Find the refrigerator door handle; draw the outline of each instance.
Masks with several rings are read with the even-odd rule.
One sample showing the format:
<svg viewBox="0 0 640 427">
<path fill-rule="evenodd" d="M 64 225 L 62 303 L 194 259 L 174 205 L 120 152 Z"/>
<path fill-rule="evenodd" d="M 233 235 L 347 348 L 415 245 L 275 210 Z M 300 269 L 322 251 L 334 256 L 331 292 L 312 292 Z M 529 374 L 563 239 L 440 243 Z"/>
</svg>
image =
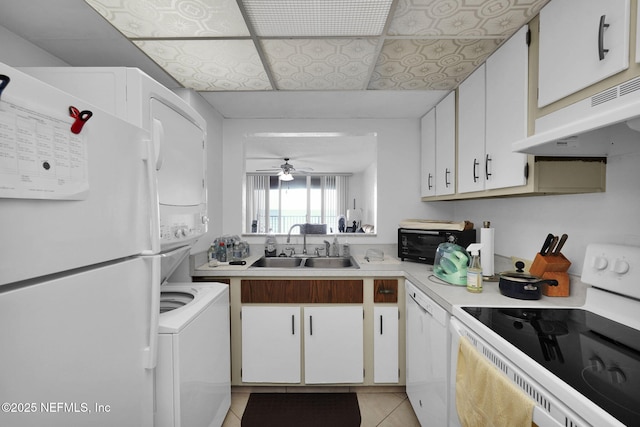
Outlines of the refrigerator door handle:
<svg viewBox="0 0 640 427">
<path fill-rule="evenodd" d="M 148 346 L 143 350 L 146 354 L 145 361 L 145 368 L 149 370 L 154 369 L 157 364 L 158 342 L 158 335 L 159 325 L 161 285 L 160 281 L 161 279 L 160 257 L 149 257 L 148 259 L 151 264 L 150 305 L 150 320 L 149 327 Z"/>
<path fill-rule="evenodd" d="M 162 167 L 164 155 L 163 151 L 164 129 L 162 122 L 158 118 L 153 118 L 153 143 L 155 154 L 155 169 L 159 171 Z"/>
<path fill-rule="evenodd" d="M 151 140 L 145 140 L 147 151 L 145 163 L 146 163 L 147 181 L 149 198 L 149 213 L 150 221 L 149 228 L 150 250 L 143 251 L 143 254 L 150 254 L 159 253 L 161 249 L 160 238 L 160 223 L 159 200 L 155 160 L 156 156 L 153 144 Z"/>
</svg>

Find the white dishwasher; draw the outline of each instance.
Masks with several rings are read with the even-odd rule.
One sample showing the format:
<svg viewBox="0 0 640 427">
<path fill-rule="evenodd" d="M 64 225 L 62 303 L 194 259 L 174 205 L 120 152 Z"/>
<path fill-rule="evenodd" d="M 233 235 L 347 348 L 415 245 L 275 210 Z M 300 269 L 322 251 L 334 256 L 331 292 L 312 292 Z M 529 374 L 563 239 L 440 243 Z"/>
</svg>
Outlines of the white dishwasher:
<svg viewBox="0 0 640 427">
<path fill-rule="evenodd" d="M 450 336 L 448 329 L 450 317 L 449 313 L 426 295 L 410 282 L 406 281 L 406 367 L 406 390 L 415 413 L 421 425 L 446 426 L 447 422 L 448 383 Z"/>
</svg>

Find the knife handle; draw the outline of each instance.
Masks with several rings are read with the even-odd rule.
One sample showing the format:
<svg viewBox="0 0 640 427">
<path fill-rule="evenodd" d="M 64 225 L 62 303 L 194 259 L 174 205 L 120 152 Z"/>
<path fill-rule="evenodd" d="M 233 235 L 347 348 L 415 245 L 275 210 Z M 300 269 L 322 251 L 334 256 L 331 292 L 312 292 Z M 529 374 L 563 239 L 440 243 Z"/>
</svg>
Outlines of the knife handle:
<svg viewBox="0 0 640 427">
<path fill-rule="evenodd" d="M 559 241 L 553 250 L 552 255 L 556 256 L 559 255 L 561 250 L 565 243 L 568 238 L 568 236 L 567 234 L 563 234 L 560 239 Z"/>
<path fill-rule="evenodd" d="M 545 256 L 547 255 L 550 249 L 552 241 L 554 237 L 554 235 L 550 233 L 549 233 L 546 238 L 540 251 L 540 255 Z"/>
</svg>

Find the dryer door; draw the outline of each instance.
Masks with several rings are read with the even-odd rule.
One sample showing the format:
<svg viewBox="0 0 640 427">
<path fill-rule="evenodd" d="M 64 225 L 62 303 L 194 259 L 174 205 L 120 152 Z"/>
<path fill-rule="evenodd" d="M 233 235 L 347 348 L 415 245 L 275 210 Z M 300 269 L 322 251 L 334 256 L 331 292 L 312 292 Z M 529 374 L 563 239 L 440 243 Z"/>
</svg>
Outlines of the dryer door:
<svg viewBox="0 0 640 427">
<path fill-rule="evenodd" d="M 195 240 L 206 232 L 206 211 L 207 207 L 206 188 L 206 161 L 205 130 L 158 99 L 152 98 L 150 102 L 152 126 L 152 135 L 155 154 L 155 165 L 157 172 L 158 196 L 160 207 L 161 244 L 164 250 Z"/>
</svg>

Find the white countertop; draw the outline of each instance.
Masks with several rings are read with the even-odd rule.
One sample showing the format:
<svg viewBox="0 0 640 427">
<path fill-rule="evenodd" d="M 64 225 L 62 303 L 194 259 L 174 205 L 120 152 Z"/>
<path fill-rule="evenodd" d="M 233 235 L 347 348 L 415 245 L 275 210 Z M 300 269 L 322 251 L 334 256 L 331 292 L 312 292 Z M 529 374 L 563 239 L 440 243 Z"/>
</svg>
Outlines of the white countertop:
<svg viewBox="0 0 640 427">
<path fill-rule="evenodd" d="M 506 297 L 499 293 L 498 282 L 484 282 L 483 293 L 469 293 L 464 286 L 446 284 L 433 275 L 431 265 L 407 261 L 402 261 L 385 253 L 384 261 L 366 261 L 363 254 L 353 254 L 360 268 L 329 269 L 309 268 L 249 268 L 262 255 L 254 255 L 247 258 L 244 266 L 221 264 L 216 267 L 210 267 L 205 263 L 206 257 L 192 256 L 192 276 L 219 277 L 321 277 L 325 278 L 338 277 L 404 277 L 415 285 L 448 311 L 451 312 L 453 306 L 504 306 L 519 307 L 544 306 L 571 307 L 582 306 L 585 301 L 587 285 L 581 282 L 579 277 L 571 276 L 571 288 L 569 297 L 548 297 L 543 295 L 540 300 L 522 300 Z M 496 271 L 512 270 L 509 258 L 497 256 L 495 261 Z"/>
</svg>

